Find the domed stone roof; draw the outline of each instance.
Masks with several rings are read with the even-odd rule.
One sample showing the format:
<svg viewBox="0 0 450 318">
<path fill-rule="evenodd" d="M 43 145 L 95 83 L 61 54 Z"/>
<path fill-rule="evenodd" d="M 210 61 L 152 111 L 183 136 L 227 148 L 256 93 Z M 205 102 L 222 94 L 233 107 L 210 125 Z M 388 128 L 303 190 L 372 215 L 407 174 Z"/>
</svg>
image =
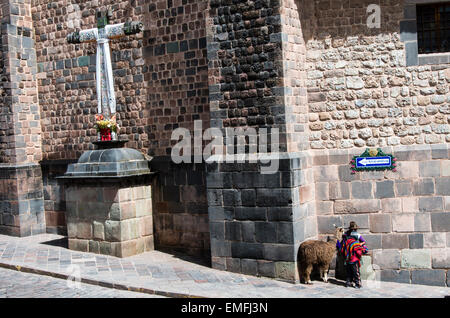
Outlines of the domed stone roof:
<svg viewBox="0 0 450 318">
<path fill-rule="evenodd" d="M 103 149 L 86 151 L 81 156 L 76 164 L 69 165 L 64 177 L 77 178 L 86 178 L 117 177 L 134 176 L 150 174 L 148 163 L 143 154 L 134 149 L 126 148 L 115 148 L 111 149 Z"/>
</svg>

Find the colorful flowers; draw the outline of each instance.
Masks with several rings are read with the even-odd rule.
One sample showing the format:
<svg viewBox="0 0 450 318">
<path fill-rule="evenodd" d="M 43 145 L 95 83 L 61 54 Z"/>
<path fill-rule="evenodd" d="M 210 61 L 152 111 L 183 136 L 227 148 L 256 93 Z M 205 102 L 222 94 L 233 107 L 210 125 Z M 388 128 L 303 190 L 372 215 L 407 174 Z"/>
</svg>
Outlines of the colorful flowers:
<svg viewBox="0 0 450 318">
<path fill-rule="evenodd" d="M 97 114 L 96 117 L 96 122 L 95 126 L 98 132 L 102 133 L 103 132 L 109 130 L 116 133 L 119 128 L 119 127 L 116 121 L 116 115 L 112 115 L 111 119 L 107 119 L 101 114 Z"/>
</svg>

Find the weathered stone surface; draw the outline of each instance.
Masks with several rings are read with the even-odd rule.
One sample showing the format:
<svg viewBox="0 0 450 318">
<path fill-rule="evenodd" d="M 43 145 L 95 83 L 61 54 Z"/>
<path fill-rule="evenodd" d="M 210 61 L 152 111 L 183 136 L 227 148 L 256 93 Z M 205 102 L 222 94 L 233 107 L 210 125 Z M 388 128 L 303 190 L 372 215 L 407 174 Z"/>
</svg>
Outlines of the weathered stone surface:
<svg viewBox="0 0 450 318">
<path fill-rule="evenodd" d="M 401 254 L 399 250 L 394 250 L 384 249 L 382 250 L 374 250 L 373 253 L 373 264 L 379 265 L 380 269 L 400 269 L 401 255 L 400 257 Z"/>
<path fill-rule="evenodd" d="M 401 267 L 410 269 L 423 268 L 431 268 L 431 251 L 428 249 L 402 249 Z"/>
<path fill-rule="evenodd" d="M 415 222 L 414 224 L 415 214 L 409 214 L 403 213 L 401 214 L 394 214 L 392 217 L 392 230 L 395 232 L 413 232 L 414 230 Z"/>
<path fill-rule="evenodd" d="M 441 197 L 419 197 L 419 210 L 422 212 L 438 212 L 443 210 L 443 198 Z"/>
<path fill-rule="evenodd" d="M 438 268 L 449 269 L 450 267 L 450 249 L 448 248 L 434 248 L 430 251 L 432 251 L 432 267 L 434 268 Z"/>
<path fill-rule="evenodd" d="M 394 182 L 390 180 L 386 181 L 378 182 L 376 182 L 376 186 L 375 197 L 378 198 L 390 198 L 395 197 L 394 190 Z"/>
<path fill-rule="evenodd" d="M 391 215 L 389 214 L 371 214 L 370 217 L 370 231 L 373 233 L 390 233 L 392 230 L 392 226 Z"/>
<path fill-rule="evenodd" d="M 410 271 L 406 270 L 392 270 L 388 269 L 386 270 L 382 270 L 380 276 L 381 280 L 383 281 L 401 283 L 406 283 L 406 284 L 410 283 Z"/>
<path fill-rule="evenodd" d="M 382 248 L 385 249 L 403 249 L 408 248 L 409 244 L 408 235 L 406 234 L 384 234 L 386 235 L 382 235 Z"/>
<path fill-rule="evenodd" d="M 441 286 L 445 287 L 446 285 L 446 274 L 445 270 L 418 269 L 420 270 L 415 270 L 411 272 L 411 283 L 416 284 L 428 285 L 435 286 Z"/>
<path fill-rule="evenodd" d="M 441 213 L 432 213 L 431 216 L 431 225 L 432 231 L 440 232 L 441 231 L 446 232 L 450 231 L 450 221 L 449 214 L 448 212 L 445 212 Z"/>
<path fill-rule="evenodd" d="M 409 234 L 409 249 L 420 249 L 424 247 L 424 234 Z"/>
</svg>

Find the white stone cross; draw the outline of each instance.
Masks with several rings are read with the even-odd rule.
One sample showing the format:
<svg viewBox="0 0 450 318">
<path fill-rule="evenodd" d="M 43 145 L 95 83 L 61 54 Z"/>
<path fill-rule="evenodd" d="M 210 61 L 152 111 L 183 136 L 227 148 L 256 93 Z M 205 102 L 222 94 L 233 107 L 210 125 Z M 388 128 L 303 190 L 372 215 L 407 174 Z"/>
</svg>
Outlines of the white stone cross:
<svg viewBox="0 0 450 318">
<path fill-rule="evenodd" d="M 108 24 L 112 16 L 112 10 L 97 11 L 97 28 L 70 33 L 67 37 L 68 42 L 74 44 L 97 41 L 96 64 L 96 84 L 98 107 L 98 113 L 103 115 L 109 119 L 116 113 L 116 101 L 114 89 L 114 83 L 110 51 L 109 40 L 123 37 L 123 36 L 135 34 L 141 32 L 143 28 L 142 22 L 129 22 L 112 25 Z"/>
</svg>

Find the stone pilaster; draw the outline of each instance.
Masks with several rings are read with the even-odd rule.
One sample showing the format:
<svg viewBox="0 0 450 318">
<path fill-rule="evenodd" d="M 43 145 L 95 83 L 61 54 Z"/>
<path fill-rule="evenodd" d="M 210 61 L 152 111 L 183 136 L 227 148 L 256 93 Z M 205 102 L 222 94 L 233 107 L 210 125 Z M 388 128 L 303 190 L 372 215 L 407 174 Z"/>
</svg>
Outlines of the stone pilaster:
<svg viewBox="0 0 450 318">
<path fill-rule="evenodd" d="M 34 33 L 31 14 L 31 1 L 2 0 L 0 5 L 1 17 L 1 42 L 2 48 L 0 62 L 1 83 L 0 134 L 0 169 L 2 192 L 5 197 L 3 201 L 4 206 L 1 212 L 2 219 L 0 231 L 12 235 L 26 236 L 45 232 L 45 223 L 43 197 L 42 175 L 38 162 L 42 159 L 40 113 L 37 94 L 37 78 L 36 53 L 34 45 Z"/>
<path fill-rule="evenodd" d="M 300 243 L 309 238 L 318 237 L 315 213 L 312 161 L 304 150 L 308 148 L 307 135 L 307 118 L 306 75 L 304 67 L 306 56 L 305 42 L 302 37 L 298 1 L 242 1 L 237 4 L 224 0 L 211 0 L 210 5 L 210 24 L 208 30 L 208 49 L 210 84 L 211 127 L 220 128 L 224 133 L 235 128 L 252 129 L 259 135 L 258 146 L 262 144 L 261 136 L 267 132 L 268 152 L 277 153 L 274 159 L 279 166 L 274 173 L 265 175 L 262 163 L 239 163 L 224 156 L 212 156 L 208 162 L 207 185 L 210 223 L 212 266 L 220 269 L 248 274 L 265 276 L 293 282 L 298 281 L 297 255 Z M 226 147 L 228 156 L 236 154 Z M 252 138 L 248 137 L 249 145 Z"/>
</svg>

